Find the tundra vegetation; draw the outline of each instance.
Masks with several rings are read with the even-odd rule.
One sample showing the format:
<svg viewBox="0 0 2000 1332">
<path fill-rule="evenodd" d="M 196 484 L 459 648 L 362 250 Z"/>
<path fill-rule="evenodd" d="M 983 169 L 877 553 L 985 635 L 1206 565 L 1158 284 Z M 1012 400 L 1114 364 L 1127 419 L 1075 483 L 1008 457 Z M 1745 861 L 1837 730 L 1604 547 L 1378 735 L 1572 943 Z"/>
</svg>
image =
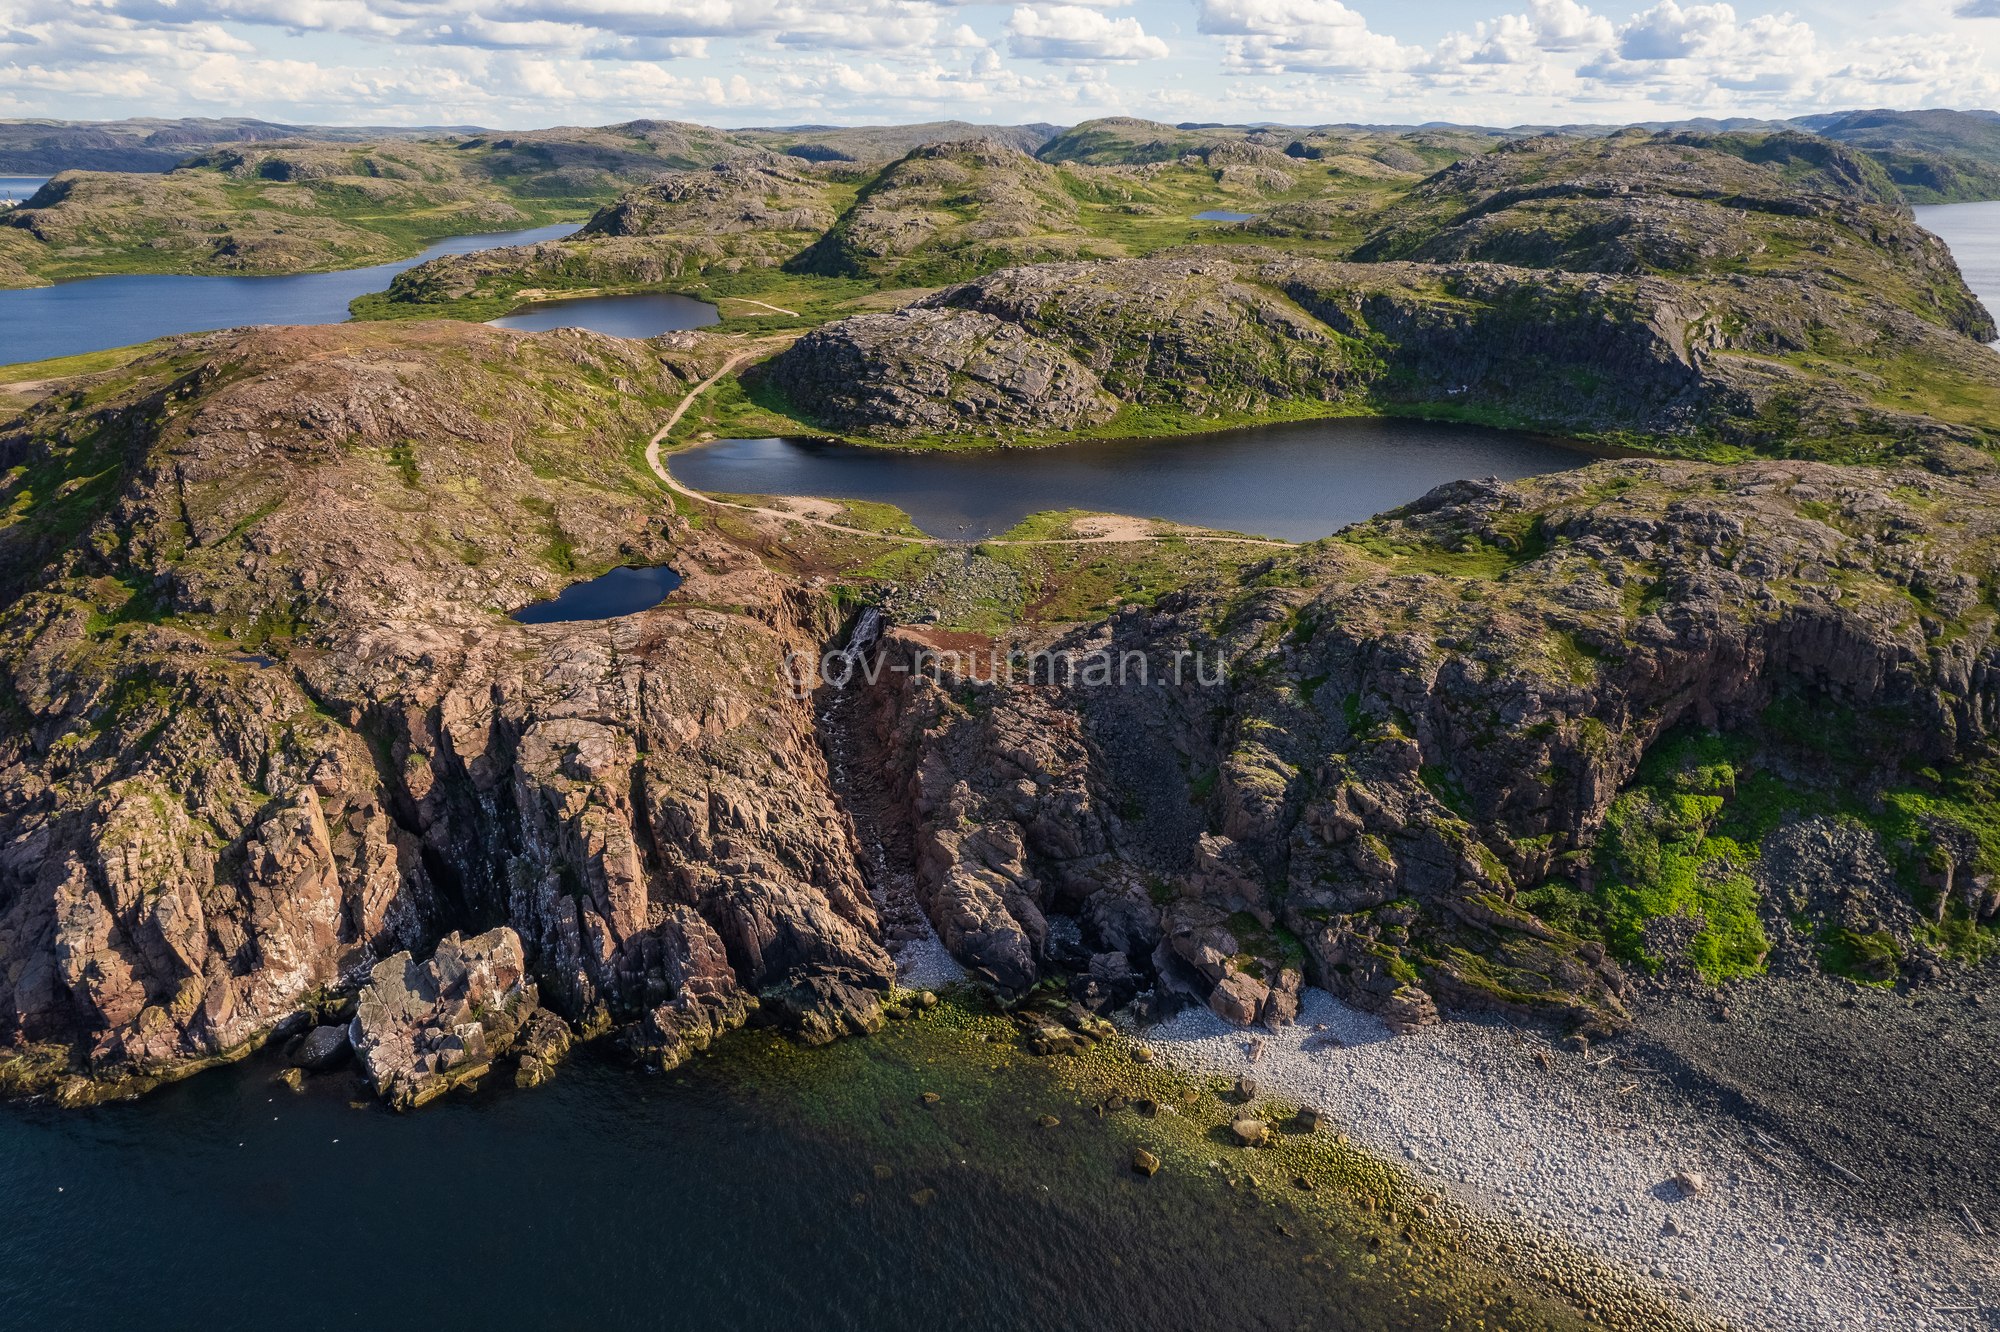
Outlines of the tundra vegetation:
<svg viewBox="0 0 2000 1332">
<path fill-rule="evenodd" d="M 575 1028 L 669 1065 L 752 1016 L 816 1042 L 878 1026 L 894 974 L 884 922 L 925 920 L 972 973 L 1010 1000 L 1056 984 L 1091 1012 L 1068 1042 L 1144 991 L 1183 993 L 1237 1022 L 1284 1022 L 1310 980 L 1415 1029 L 1451 1007 L 1493 1007 L 1607 1033 L 1627 1026 L 1642 972 L 1742 977 L 1788 955 L 1877 984 L 1921 982 L 1992 947 L 2000 837 L 1992 818 L 2000 491 L 1992 320 L 1872 156 L 1797 132 L 1494 138 L 1440 133 L 1228 135 L 1101 121 L 1041 145 L 949 138 L 863 160 L 830 143 L 738 144 L 659 127 L 648 178 L 624 182 L 629 132 L 570 167 L 552 138 L 474 139 L 449 149 L 572 200 L 619 178 L 576 239 L 419 265 L 342 327 L 231 330 L 10 371 L 0 455 L 0 1027 L 9 1081 L 87 1099 L 239 1054 L 297 1011 L 354 1001 L 359 1049 L 384 1096 L 411 1105 L 506 1058 L 536 1080 Z M 1316 415 L 1405 413 L 1529 428 L 1648 454 L 1518 483 L 1460 482 L 1304 546 L 1079 512 L 1046 513 L 978 548 L 925 540 L 889 506 L 671 492 L 646 456 L 654 432 L 684 405 L 668 448 L 716 434 L 809 429 L 914 448 L 1045 442 Z M 548 294 L 654 288 L 706 293 L 730 315 L 718 328 L 640 340 L 494 329 L 474 320 Z M 660 608 L 615 620 L 527 627 L 506 613 L 618 564 L 671 564 L 684 581 Z M 781 663 L 840 644 L 864 606 L 891 621 L 860 684 L 795 699 Z M 992 656 L 1222 663 L 1181 679 L 992 678 Z M 918 673 L 923 654 L 975 647 L 989 669 Z M 226 192 L 223 162 L 187 169 Z"/>
</svg>

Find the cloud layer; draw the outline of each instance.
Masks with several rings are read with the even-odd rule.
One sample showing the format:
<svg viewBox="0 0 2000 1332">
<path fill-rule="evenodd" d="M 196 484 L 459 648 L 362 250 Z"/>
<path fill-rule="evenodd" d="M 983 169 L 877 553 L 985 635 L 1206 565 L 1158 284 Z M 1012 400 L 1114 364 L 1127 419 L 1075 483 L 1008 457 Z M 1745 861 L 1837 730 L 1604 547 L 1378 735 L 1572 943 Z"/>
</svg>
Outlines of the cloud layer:
<svg viewBox="0 0 2000 1332">
<path fill-rule="evenodd" d="M 0 0 L 0 114 L 19 116 L 250 115 L 301 121 L 529 125 L 660 115 L 726 124 L 955 118 L 1072 121 L 1113 113 L 1180 119 L 1548 121 L 1653 119 L 1691 114 L 1778 116 L 1845 107 L 2000 104 L 2000 65 L 1986 53 L 2000 0 L 1926 0 L 1902 10 L 1816 8 L 1810 16 L 1663 0 L 1639 11 L 1596 11 L 1580 0 L 1538 0 L 1459 29 L 1418 34 L 1381 0 L 1110 0 L 987 3 L 947 0 Z"/>
</svg>

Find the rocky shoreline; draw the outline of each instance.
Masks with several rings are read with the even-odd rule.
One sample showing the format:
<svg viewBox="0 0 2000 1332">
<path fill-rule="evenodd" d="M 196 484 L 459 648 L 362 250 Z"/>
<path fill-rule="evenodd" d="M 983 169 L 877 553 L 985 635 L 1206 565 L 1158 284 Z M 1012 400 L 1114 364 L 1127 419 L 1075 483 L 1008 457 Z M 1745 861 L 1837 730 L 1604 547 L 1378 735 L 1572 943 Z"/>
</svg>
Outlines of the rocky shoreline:
<svg viewBox="0 0 2000 1332">
<path fill-rule="evenodd" d="M 1158 1056 L 1196 1073 L 1255 1079 L 1261 1093 L 1312 1103 L 1365 1147 L 1402 1165 L 1472 1209 L 1529 1240 L 1553 1238 L 1615 1263 L 1661 1296 L 1711 1311 L 1731 1325 L 1803 1332 L 1846 1327 L 1960 1327 L 1985 1325 L 2000 1289 L 1990 1241 L 1975 1241 L 1957 1218 L 1936 1211 L 1915 1217 L 1855 1190 L 1800 1150 L 1767 1135 L 1756 1121 L 1718 1112 L 1700 1079 L 1663 1076 L 1644 1060 L 1671 1043 L 1682 1015 L 1670 1006 L 1645 1014 L 1633 1039 L 1584 1050 L 1495 1016 L 1457 1020 L 1399 1037 L 1382 1021 L 1311 989 L 1297 1025 L 1251 1035 L 1193 1007 L 1144 1033 Z M 1570 1265 L 1557 1255 L 1529 1263 L 1562 1282 Z"/>
</svg>

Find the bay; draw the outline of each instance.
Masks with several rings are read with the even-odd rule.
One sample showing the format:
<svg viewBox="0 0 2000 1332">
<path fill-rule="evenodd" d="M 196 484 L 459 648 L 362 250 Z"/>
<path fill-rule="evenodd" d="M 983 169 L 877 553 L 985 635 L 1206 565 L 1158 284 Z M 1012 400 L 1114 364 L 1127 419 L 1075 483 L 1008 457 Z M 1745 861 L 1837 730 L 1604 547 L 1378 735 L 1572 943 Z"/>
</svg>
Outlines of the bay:
<svg viewBox="0 0 2000 1332">
<path fill-rule="evenodd" d="M 1336 1158 L 1328 1141 L 1248 1154 L 1161 1115 L 1096 1114 L 1109 1088 L 1164 1074 L 1096 1061 L 1035 1061 L 1013 1046 L 980 1044 L 971 1024 L 1009 1038 L 1010 1024 L 944 1009 L 928 1018 L 813 1050 L 748 1030 L 672 1073 L 644 1073 L 601 1045 L 581 1050 L 544 1087 L 458 1093 L 408 1116 L 382 1110 L 349 1070 L 313 1076 L 298 1095 L 271 1081 L 281 1062 L 270 1052 L 127 1102 L 67 1111 L 43 1103 L 0 1105 L 0 1188 L 10 1219 L 0 1231 L 0 1303 L 8 1326 L 263 1332 L 367 1326 L 466 1328 L 698 1327 L 747 1332 L 936 1332 L 940 1329 L 1144 1331 L 1178 1327 L 1394 1332 L 1461 1326 L 1499 1285 L 1468 1260 L 1409 1244 L 1330 1188 L 1301 1193 L 1287 1176 Z M 1523 1295 L 1509 1327 L 1579 1326 Z M 1166 1163 L 1152 1179 L 1130 1168 L 1140 1142 Z"/>
<path fill-rule="evenodd" d="M 0 364 L 46 359 L 124 346 L 163 336 L 256 324 L 320 324 L 346 322 L 349 304 L 356 296 L 384 290 L 395 275 L 434 257 L 558 238 L 578 229 L 572 223 L 518 231 L 454 237 L 438 240 L 412 259 L 334 272 L 273 276 L 115 275 L 28 289 L 0 291 Z"/>
<path fill-rule="evenodd" d="M 1980 201 L 1954 204 L 1917 206 L 1913 209 L 1918 224 L 1946 242 L 1966 282 L 1990 312 L 2000 316 L 2000 201 Z"/>
</svg>

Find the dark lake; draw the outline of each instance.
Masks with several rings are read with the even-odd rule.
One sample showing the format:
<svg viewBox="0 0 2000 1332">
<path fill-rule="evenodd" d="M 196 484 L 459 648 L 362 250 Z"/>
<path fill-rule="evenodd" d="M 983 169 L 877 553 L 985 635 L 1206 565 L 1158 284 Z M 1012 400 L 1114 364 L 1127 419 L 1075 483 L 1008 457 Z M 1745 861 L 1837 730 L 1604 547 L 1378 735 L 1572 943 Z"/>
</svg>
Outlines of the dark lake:
<svg viewBox="0 0 2000 1332">
<path fill-rule="evenodd" d="M 684 485 L 710 492 L 871 500 L 896 504 L 932 536 L 974 539 L 999 535 L 1033 512 L 1075 507 L 1297 540 L 1311 540 L 1415 498 L 1446 480 L 1491 476 L 1507 479 L 1576 468 L 1593 461 L 1592 456 L 1519 434 L 1476 426 L 1403 420 L 1348 418 L 1276 424 L 1165 440 L 1088 442 L 1047 448 L 910 453 L 788 438 L 718 440 L 671 456 L 667 466 Z"/>
<path fill-rule="evenodd" d="M 636 613 L 656 606 L 670 592 L 681 585 L 681 577 L 665 566 L 645 567 L 621 566 L 593 579 L 570 586 L 553 599 L 533 604 L 513 613 L 512 618 L 521 623 L 534 624 L 600 620 Z"/>
<path fill-rule="evenodd" d="M 336 272 L 275 276 L 116 275 L 23 290 L 0 291 L 0 364 L 52 358 L 132 344 L 167 335 L 257 324 L 316 324 L 346 322 L 349 303 L 357 296 L 386 289 L 393 276 L 430 258 L 556 238 L 577 230 L 573 223 L 519 231 L 455 237 L 435 242 L 414 259 Z"/>
<path fill-rule="evenodd" d="M 648 338 L 663 332 L 703 327 L 720 322 L 719 309 L 713 304 L 679 294 L 661 293 L 582 298 L 533 304 L 517 313 L 490 321 L 494 326 L 527 331 L 546 331 L 561 327 L 580 327 L 617 337 Z"/>
<path fill-rule="evenodd" d="M 280 1065 L 266 1054 L 126 1102 L 75 1112 L 43 1104 L 0 1104 L 0 1309 L 7 1328 L 254 1332 L 375 1327 L 469 1329 L 695 1328 L 727 1332 L 1156 1331 L 1179 1328 L 1417 1332 L 1467 1317 L 1478 1293 L 1458 1267 L 1390 1241 L 1372 1253 L 1329 1191 L 1303 1196 L 1264 1166 L 1265 1192 L 1230 1183 L 1268 1153 L 1160 1138 L 1170 1126 L 1126 1114 L 1105 1118 L 1048 1064 L 924 1022 L 811 1051 L 747 1031 L 672 1074 L 642 1073 L 597 1048 L 581 1051 L 547 1087 L 458 1094 L 405 1117 L 379 1109 L 347 1072 L 316 1075 L 298 1095 L 268 1081 Z M 1149 1180 L 1129 1168 L 1134 1144 L 1151 1141 L 1168 1166 Z"/>
</svg>

